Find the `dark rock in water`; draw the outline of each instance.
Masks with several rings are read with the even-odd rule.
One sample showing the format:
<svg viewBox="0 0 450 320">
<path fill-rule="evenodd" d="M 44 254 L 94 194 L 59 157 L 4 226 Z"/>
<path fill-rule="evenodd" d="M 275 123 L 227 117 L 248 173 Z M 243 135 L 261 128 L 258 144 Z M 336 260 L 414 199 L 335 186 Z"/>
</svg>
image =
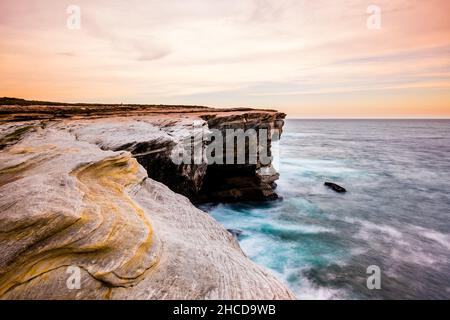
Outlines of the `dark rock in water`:
<svg viewBox="0 0 450 320">
<path fill-rule="evenodd" d="M 330 182 L 325 182 L 324 185 L 333 190 L 336 192 L 340 193 L 344 193 L 348 191 L 344 188 L 334 183 Z"/>
<path fill-rule="evenodd" d="M 227 231 L 231 233 L 235 238 L 237 238 L 244 233 L 242 232 L 244 231 L 237 229 L 227 229 Z"/>
</svg>

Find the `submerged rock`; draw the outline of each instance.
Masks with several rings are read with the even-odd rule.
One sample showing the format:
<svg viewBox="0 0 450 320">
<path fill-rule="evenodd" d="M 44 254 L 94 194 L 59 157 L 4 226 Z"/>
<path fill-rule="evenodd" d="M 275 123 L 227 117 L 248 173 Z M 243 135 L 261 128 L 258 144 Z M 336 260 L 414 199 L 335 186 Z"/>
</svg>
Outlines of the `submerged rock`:
<svg viewBox="0 0 450 320">
<path fill-rule="evenodd" d="M 338 193 L 344 193 L 348 191 L 343 187 L 339 185 L 332 182 L 325 182 L 324 185 Z"/>
</svg>

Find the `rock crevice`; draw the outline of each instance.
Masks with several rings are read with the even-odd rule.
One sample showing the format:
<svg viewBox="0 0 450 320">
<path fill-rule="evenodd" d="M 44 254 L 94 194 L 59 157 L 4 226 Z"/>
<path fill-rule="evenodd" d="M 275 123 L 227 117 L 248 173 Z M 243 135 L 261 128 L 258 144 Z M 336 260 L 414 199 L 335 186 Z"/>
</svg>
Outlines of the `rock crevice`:
<svg viewBox="0 0 450 320">
<path fill-rule="evenodd" d="M 58 117 L 42 126 L 40 120 L 18 121 L 15 114 L 13 122 L 1 118 L 0 138 L 7 138 L 0 156 L 0 299 L 285 299 L 294 297 L 277 279 L 247 258 L 232 235 L 207 214 L 194 207 L 189 199 L 172 191 L 165 185 L 154 180 L 159 179 L 174 189 L 178 189 L 193 199 L 200 194 L 209 170 L 208 164 L 169 167 L 174 163 L 166 161 L 172 150 L 181 142 L 194 118 L 213 127 L 218 118 L 204 113 L 160 115 L 148 114 L 125 117 L 121 114 L 111 115 L 108 108 L 108 115 Z M 245 111 L 236 116 L 226 115 L 231 125 L 237 125 L 244 117 L 249 125 L 267 125 L 281 130 L 277 113 L 271 111 L 264 121 L 255 120 L 262 118 Z M 81 282 L 79 291 L 68 288 L 68 267 L 76 267 L 80 269 Z M 253 174 L 264 167 L 246 167 Z M 18 130 L 20 134 L 13 136 L 9 134 Z"/>
</svg>

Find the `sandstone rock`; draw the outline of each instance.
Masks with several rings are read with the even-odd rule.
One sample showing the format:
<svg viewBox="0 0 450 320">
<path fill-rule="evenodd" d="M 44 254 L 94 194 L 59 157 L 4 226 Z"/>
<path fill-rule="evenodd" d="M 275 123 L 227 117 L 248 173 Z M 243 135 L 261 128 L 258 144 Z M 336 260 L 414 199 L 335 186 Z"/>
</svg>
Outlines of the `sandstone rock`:
<svg viewBox="0 0 450 320">
<path fill-rule="evenodd" d="M 43 113 L 30 114 L 22 110 L 26 122 L 3 122 L 0 126 L 0 138 L 5 142 L 0 154 L 0 299 L 288 299 L 294 296 L 275 277 L 248 259 L 242 252 L 233 236 L 207 214 L 194 207 L 188 199 L 147 176 L 147 172 L 136 158 L 157 154 L 167 157 L 169 150 L 179 143 L 184 129 L 191 119 L 186 119 L 182 113 L 168 117 L 145 114 L 126 117 L 91 111 L 97 116 L 69 115 L 69 119 L 60 119 L 45 108 Z M 194 190 L 198 190 L 204 171 L 191 167 L 176 171 Z M 66 285 L 69 275 L 67 271 L 70 266 L 80 267 L 81 285 L 80 290 L 72 290 Z M 168 169 L 152 165 L 147 168 L 149 172 Z M 10 113 L 9 119 L 18 120 L 17 114 Z M 56 117 L 48 122 L 49 115 Z M 37 119 L 46 118 L 45 122 Z"/>
<path fill-rule="evenodd" d="M 269 133 L 268 146 L 269 155 L 272 134 L 281 132 L 284 114 L 273 112 L 233 112 L 218 112 L 214 114 L 210 112 L 195 114 L 189 116 L 173 114 L 169 117 L 164 117 L 151 115 L 103 118 L 89 118 L 76 121 L 65 121 L 62 125 L 75 135 L 78 140 L 85 141 L 98 145 L 102 150 L 129 151 L 147 171 L 150 177 L 168 186 L 171 190 L 184 195 L 196 203 L 208 201 L 245 201 L 272 200 L 277 199 L 274 182 L 280 177 L 270 164 L 239 164 L 209 165 L 206 160 L 205 152 L 206 144 L 204 144 L 200 162 L 189 164 L 175 164 L 172 159 L 173 153 L 180 149 L 185 148 L 185 141 L 191 136 L 200 136 L 210 129 L 219 129 L 225 137 L 225 129 L 252 129 L 256 130 L 267 129 Z M 246 155 L 248 160 L 248 149 Z"/>
</svg>

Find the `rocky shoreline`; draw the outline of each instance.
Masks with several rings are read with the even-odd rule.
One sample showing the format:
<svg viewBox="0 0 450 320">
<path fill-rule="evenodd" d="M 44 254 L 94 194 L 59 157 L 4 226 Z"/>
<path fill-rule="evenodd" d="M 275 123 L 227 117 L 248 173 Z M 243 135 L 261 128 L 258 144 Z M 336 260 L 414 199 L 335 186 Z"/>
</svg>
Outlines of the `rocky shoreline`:
<svg viewBox="0 0 450 320">
<path fill-rule="evenodd" d="M 199 128 L 224 130 L 229 128 L 282 131 L 284 115 L 273 110 L 227 109 L 180 106 L 150 106 L 39 104 L 13 101 L 0 105 L 0 251 L 0 298 L 5 299 L 289 299 L 295 297 L 277 279 L 247 258 L 232 235 L 208 215 L 195 207 L 191 202 L 275 199 L 274 182 L 279 176 L 268 164 L 210 166 L 206 163 L 177 165 L 170 161 L 170 155 L 186 136 Z M 69 289 L 67 283 L 69 266 L 79 267 L 81 274 L 80 289 Z M 261 175 L 261 169 L 270 174 Z"/>
</svg>

